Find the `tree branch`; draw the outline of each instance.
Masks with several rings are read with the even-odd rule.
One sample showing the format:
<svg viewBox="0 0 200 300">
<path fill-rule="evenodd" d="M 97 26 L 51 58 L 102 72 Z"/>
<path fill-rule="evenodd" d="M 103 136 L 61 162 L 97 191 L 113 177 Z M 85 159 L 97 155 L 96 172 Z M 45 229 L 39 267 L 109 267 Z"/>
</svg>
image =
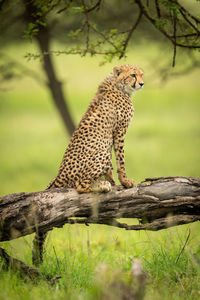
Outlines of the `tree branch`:
<svg viewBox="0 0 200 300">
<path fill-rule="evenodd" d="M 200 32 L 196 26 L 188 19 L 186 13 L 185 14 L 184 10 L 181 9 L 179 10 L 181 14 L 187 23 L 199 34 L 200 34 Z"/>
<path fill-rule="evenodd" d="M 101 4 L 102 0 L 98 0 L 94 6 L 90 8 L 86 9 L 87 14 L 88 13 L 96 9 L 99 9 Z"/>
<path fill-rule="evenodd" d="M 177 4 L 182 11 L 183 12 L 186 14 L 197 23 L 200 23 L 200 19 L 195 17 L 196 16 L 194 16 L 187 10 L 176 0 L 170 0 L 173 2 Z"/>
<path fill-rule="evenodd" d="M 133 25 L 128 32 L 128 34 L 125 40 L 124 40 L 122 52 L 120 56 L 119 57 L 120 60 L 124 55 L 129 42 L 131 38 L 133 33 L 139 24 L 142 17 L 142 10 L 140 10 L 138 18 L 137 18 L 135 23 Z"/>
<path fill-rule="evenodd" d="M 185 44 L 183 43 L 177 42 L 175 37 L 173 36 L 171 36 L 170 31 L 166 29 L 162 26 L 158 26 L 157 21 L 157 20 L 143 4 L 141 0 L 135 0 L 135 2 L 138 6 L 139 8 L 142 12 L 145 17 L 152 23 L 154 27 L 162 33 L 167 39 L 171 41 L 175 48 L 175 46 L 191 49 L 196 49 L 200 48 L 200 46 L 198 43 L 197 45 L 193 44 L 188 44 L 190 43 Z M 171 2 L 176 4 L 179 11 L 184 19 L 188 29 L 191 30 L 196 30 L 197 33 L 195 34 L 197 35 L 193 36 L 199 38 L 199 31 L 197 27 L 187 18 L 187 15 L 194 20 L 194 18 L 198 24 L 199 22 L 199 20 L 198 19 L 194 17 L 188 12 L 176 1 L 171 0 Z M 186 38 L 188 35 L 187 33 L 186 35 L 183 35 L 181 36 Z M 178 25 L 177 22 L 177 18 L 176 21 L 176 26 Z"/>
<path fill-rule="evenodd" d="M 159 18 L 161 17 L 160 7 L 159 6 L 159 1 L 157 0 L 155 0 L 155 5 L 158 19 Z"/>
<path fill-rule="evenodd" d="M 173 22 L 174 36 L 174 51 L 173 56 L 172 67 L 175 67 L 176 53 L 176 15 L 177 14 L 173 13 Z"/>
<path fill-rule="evenodd" d="M 115 226 L 129 230 L 158 230 L 172 226 L 194 222 L 200 220 L 200 179 L 196 178 L 176 177 L 167 177 L 165 178 L 151 178 L 137 185 L 130 189 L 125 189 L 120 186 L 113 187 L 112 191 L 106 194 L 96 194 L 92 193 L 84 194 L 79 194 L 73 189 L 55 189 L 38 192 L 13 194 L 0 198 L 0 241 L 4 241 L 9 240 L 35 232 L 45 232 L 53 229 L 53 227 L 61 227 L 66 223 L 74 224 L 77 223 L 83 223 L 87 225 L 91 223 Z M 118 218 L 138 218 L 141 224 L 137 225 L 128 225 L 117 221 Z"/>
</svg>

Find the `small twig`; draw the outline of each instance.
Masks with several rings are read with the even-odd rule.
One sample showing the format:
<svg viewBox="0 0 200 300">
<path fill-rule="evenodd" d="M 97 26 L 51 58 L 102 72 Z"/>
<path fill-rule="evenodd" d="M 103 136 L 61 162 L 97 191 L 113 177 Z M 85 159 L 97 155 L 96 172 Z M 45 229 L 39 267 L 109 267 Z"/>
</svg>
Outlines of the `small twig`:
<svg viewBox="0 0 200 300">
<path fill-rule="evenodd" d="M 102 32 L 98 30 L 93 26 L 91 26 L 92 30 L 98 34 L 106 41 L 116 50 L 116 54 L 117 53 L 121 52 L 111 40 Z M 113 51 L 110 52 L 113 53 Z"/>
<path fill-rule="evenodd" d="M 101 1 L 103 0 L 98 0 L 97 2 L 93 7 L 86 9 L 87 14 L 88 13 L 96 9 L 99 9 L 101 4 Z"/>
<path fill-rule="evenodd" d="M 59 14 L 69 8 L 73 0 L 69 0 L 69 3 L 64 7 L 58 11 L 57 10 L 57 14 Z"/>
<path fill-rule="evenodd" d="M 59 51 L 54 50 L 56 51 L 52 50 L 47 52 L 32 54 L 34 53 L 27 53 L 25 57 L 29 59 L 33 58 L 33 59 L 42 57 L 44 56 L 56 54 L 57 55 L 65 54 L 68 55 L 68 54 L 73 55 L 83 55 L 81 54 L 85 53 L 85 49 L 72 49 L 68 51 L 62 50 L 64 51 L 57 50 Z M 113 50 L 103 51 L 97 51 L 92 49 L 88 49 L 87 53 L 90 53 L 92 55 L 96 54 L 101 55 L 106 55 L 110 54 L 119 53 L 119 50 L 117 49 L 116 48 L 115 53 Z"/>
<path fill-rule="evenodd" d="M 176 38 L 184 38 L 193 37 L 197 37 L 197 34 L 195 33 L 192 33 L 188 34 L 176 35 Z M 175 36 L 171 36 L 174 38 L 175 38 Z"/>
<path fill-rule="evenodd" d="M 176 16 L 174 12 L 173 17 L 174 31 L 174 49 L 173 56 L 172 67 L 175 67 L 176 53 Z"/>
<path fill-rule="evenodd" d="M 90 13 L 92 11 L 96 9 L 99 9 L 101 4 L 101 1 L 103 0 L 98 0 L 96 4 L 90 8 L 87 9 L 86 7 L 85 12 Z M 68 4 L 64 7 L 58 11 L 57 10 L 57 14 L 59 14 L 66 10 L 67 9 L 68 9 L 73 0 L 70 0 Z"/>
<path fill-rule="evenodd" d="M 178 46 L 182 48 L 195 49 L 199 49 L 200 47 L 200 45 L 189 45 L 178 43 L 176 41 L 176 46 Z M 174 45 L 174 42 L 173 43 Z"/>
<path fill-rule="evenodd" d="M 190 229 L 188 230 L 189 232 L 186 239 L 184 244 L 175 262 L 176 265 L 177 263 L 179 260 L 179 259 L 183 252 L 188 242 L 190 235 Z"/>
</svg>

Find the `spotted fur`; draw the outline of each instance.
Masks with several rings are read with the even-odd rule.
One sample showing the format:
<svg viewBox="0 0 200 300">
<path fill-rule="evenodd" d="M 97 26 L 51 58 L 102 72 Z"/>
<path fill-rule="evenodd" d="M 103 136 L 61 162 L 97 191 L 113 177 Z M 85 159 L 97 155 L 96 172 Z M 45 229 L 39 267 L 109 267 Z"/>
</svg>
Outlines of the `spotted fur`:
<svg viewBox="0 0 200 300">
<path fill-rule="evenodd" d="M 113 171 L 111 155 L 113 145 L 115 153 L 117 166 L 118 177 L 121 184 L 127 188 L 133 187 L 133 180 L 128 180 L 125 172 L 124 149 L 124 137 L 133 116 L 134 111 L 131 99 L 133 92 L 140 89 L 143 85 L 143 73 L 137 66 L 127 65 L 123 65 L 114 68 L 112 73 L 101 83 L 95 96 L 91 102 L 87 110 L 74 133 L 66 150 L 57 176 L 50 184 L 47 188 L 68 187 L 76 188 L 78 192 L 89 192 L 93 191 L 102 192 L 108 192 L 115 183 L 113 176 Z M 105 181 L 98 180 L 104 175 Z"/>
</svg>

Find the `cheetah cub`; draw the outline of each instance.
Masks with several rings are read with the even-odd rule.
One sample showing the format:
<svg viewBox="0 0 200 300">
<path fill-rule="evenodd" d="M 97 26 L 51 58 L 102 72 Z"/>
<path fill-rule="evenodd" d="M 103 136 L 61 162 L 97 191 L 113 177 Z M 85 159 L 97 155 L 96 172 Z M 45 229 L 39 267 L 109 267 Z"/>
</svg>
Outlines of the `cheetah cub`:
<svg viewBox="0 0 200 300">
<path fill-rule="evenodd" d="M 130 123 L 134 112 L 133 105 L 131 99 L 133 92 L 141 89 L 144 85 L 143 78 L 143 71 L 137 66 L 127 64 L 114 67 L 113 71 L 100 85 L 96 94 L 90 104 L 73 135 L 64 155 L 57 177 L 49 184 L 48 188 L 67 187 L 76 188 L 79 193 L 93 192 L 107 192 L 111 190 L 111 185 L 116 185 L 113 176 L 112 158 L 111 160 L 113 146 L 116 158 L 118 178 L 121 183 L 124 187 L 129 188 L 134 185 L 134 180 L 128 180 L 125 172 L 124 149 L 124 140 L 125 134 Z M 105 181 L 101 181 L 102 176 L 104 176 Z"/>
</svg>

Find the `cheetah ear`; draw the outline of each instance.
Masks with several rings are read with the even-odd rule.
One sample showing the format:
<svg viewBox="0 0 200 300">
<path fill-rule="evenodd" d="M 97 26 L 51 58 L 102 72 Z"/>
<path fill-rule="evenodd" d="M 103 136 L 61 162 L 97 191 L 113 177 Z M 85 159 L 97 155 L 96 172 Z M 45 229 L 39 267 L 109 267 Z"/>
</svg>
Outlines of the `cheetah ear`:
<svg viewBox="0 0 200 300">
<path fill-rule="evenodd" d="M 114 75 L 115 75 L 119 76 L 121 72 L 120 68 L 121 67 L 117 66 L 113 68 Z"/>
</svg>

